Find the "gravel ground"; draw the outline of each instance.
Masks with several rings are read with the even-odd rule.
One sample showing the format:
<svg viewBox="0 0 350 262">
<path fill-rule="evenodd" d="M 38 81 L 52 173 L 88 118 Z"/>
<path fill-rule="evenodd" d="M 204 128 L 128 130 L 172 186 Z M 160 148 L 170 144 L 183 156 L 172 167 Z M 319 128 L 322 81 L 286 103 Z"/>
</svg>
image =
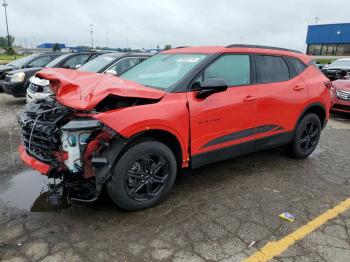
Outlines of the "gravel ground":
<svg viewBox="0 0 350 262">
<path fill-rule="evenodd" d="M 15 117 L 24 105 L 24 99 L 15 99 L 4 94 L 0 94 L 0 202 L 0 261 L 239 261 L 253 254 L 269 242 L 280 239 L 350 196 L 350 167 L 349 163 L 350 143 L 350 119 L 332 118 L 322 135 L 320 144 L 316 151 L 306 160 L 291 159 L 280 149 L 265 151 L 204 167 L 180 176 L 171 195 L 159 205 L 147 210 L 135 212 L 126 212 L 119 209 L 105 196 L 94 204 L 86 205 L 75 204 L 61 210 L 53 210 L 45 206 L 45 195 L 40 193 L 45 178 L 21 164 L 17 152 L 19 141 L 19 131 Z M 294 244 L 289 249 L 272 260 L 285 262 L 296 261 L 350 261 L 350 211 L 347 211 Z M 295 221 L 291 223 L 282 220 L 277 216 L 282 212 L 289 212 L 295 215 Z"/>
</svg>

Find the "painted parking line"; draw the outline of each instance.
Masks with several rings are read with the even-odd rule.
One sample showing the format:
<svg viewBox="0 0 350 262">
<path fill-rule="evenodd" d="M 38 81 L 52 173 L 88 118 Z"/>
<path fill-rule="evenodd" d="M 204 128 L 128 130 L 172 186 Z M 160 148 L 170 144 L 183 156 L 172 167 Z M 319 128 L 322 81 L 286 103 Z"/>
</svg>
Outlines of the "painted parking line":
<svg viewBox="0 0 350 262">
<path fill-rule="evenodd" d="M 350 197 L 336 206 L 328 210 L 305 225 L 299 228 L 295 231 L 283 238 L 278 241 L 274 242 L 270 242 L 264 246 L 261 250 L 257 252 L 248 258 L 243 261 L 246 262 L 263 262 L 268 261 L 274 257 L 277 256 L 287 249 L 297 241 L 300 240 L 328 221 L 336 217 L 350 208 Z"/>
</svg>

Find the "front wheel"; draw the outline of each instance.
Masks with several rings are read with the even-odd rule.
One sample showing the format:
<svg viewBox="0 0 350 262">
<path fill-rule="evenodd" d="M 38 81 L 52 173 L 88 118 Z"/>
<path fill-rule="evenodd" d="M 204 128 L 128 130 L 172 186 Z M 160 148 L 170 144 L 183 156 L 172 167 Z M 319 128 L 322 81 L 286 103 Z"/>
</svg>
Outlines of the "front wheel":
<svg viewBox="0 0 350 262">
<path fill-rule="evenodd" d="M 310 113 L 302 118 L 302 119 L 297 126 L 294 136 L 293 140 L 289 146 L 288 150 L 291 155 L 296 158 L 305 158 L 309 156 L 315 149 L 319 141 L 321 133 L 321 129 L 322 129 L 320 120 L 318 116 L 314 113 Z"/>
<path fill-rule="evenodd" d="M 107 182 L 107 191 L 112 200 L 120 207 L 127 210 L 136 210 L 148 208 L 157 204 L 169 193 L 175 181 L 177 172 L 177 164 L 176 159 L 172 151 L 164 144 L 157 141 L 147 140 L 138 143 L 129 148 L 119 159 L 114 168 L 111 180 Z"/>
</svg>

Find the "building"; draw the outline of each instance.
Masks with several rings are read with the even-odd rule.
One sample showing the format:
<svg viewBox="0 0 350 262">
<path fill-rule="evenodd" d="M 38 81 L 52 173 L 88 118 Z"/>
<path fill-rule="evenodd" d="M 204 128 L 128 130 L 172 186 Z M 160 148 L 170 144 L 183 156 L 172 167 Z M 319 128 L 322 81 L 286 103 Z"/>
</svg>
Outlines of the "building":
<svg viewBox="0 0 350 262">
<path fill-rule="evenodd" d="M 41 48 L 52 49 L 53 47 L 56 43 L 43 43 L 39 45 L 37 45 L 37 48 Z M 58 43 L 60 49 L 66 48 L 66 45 L 63 43 Z"/>
<path fill-rule="evenodd" d="M 350 56 L 350 23 L 343 23 L 341 24 L 335 24 L 315 25 L 311 25 L 308 27 L 307 40 L 306 38 L 307 48 L 307 54 L 311 55 L 320 56 Z"/>
<path fill-rule="evenodd" d="M 339 24 L 334 24 L 312 25 L 308 26 L 307 39 L 306 38 L 307 50 L 307 54 L 315 56 L 350 56 L 350 23 L 341 23 Z"/>
</svg>

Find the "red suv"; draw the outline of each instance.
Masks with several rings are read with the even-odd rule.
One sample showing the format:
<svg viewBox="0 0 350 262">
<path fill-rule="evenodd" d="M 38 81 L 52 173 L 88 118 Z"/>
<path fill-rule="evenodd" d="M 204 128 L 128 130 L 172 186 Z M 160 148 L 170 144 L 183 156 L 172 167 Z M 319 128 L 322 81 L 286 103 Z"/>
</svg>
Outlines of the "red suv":
<svg viewBox="0 0 350 262">
<path fill-rule="evenodd" d="M 305 158 L 313 152 L 319 140 L 321 132 L 329 117 L 331 83 L 313 64 L 309 57 L 296 51 L 270 47 L 238 45 L 232 45 L 225 47 L 191 47 L 175 49 L 163 52 L 135 66 L 118 77 L 111 75 L 72 71 L 64 69 L 46 69 L 36 74 L 40 78 L 49 80 L 51 88 L 56 95 L 52 100 L 28 104 L 19 121 L 22 128 L 23 143 L 19 149 L 22 160 L 48 177 L 59 178 L 60 183 L 51 186 L 49 201 L 53 202 L 64 195 L 70 199 L 87 202 L 95 200 L 105 184 L 108 193 L 115 203 L 122 208 L 132 210 L 147 208 L 156 204 L 169 193 L 180 170 L 187 167 L 196 168 L 207 164 L 260 150 L 283 146 L 296 158 Z"/>
</svg>

